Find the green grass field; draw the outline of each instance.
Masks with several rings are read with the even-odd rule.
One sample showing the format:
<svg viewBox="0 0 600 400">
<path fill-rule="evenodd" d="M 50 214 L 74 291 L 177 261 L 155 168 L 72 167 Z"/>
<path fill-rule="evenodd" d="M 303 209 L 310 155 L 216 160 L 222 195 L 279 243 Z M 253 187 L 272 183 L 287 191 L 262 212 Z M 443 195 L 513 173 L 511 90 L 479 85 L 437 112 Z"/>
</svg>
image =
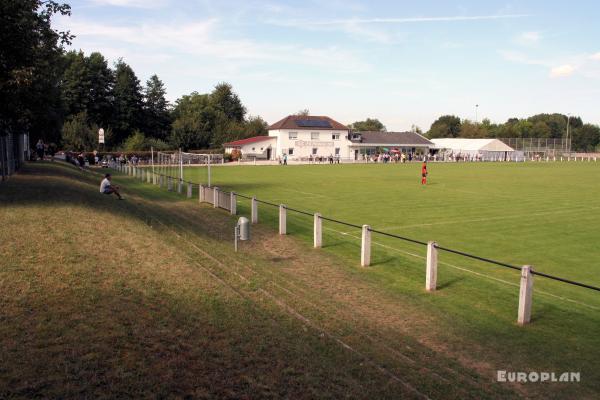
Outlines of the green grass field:
<svg viewBox="0 0 600 400">
<path fill-rule="evenodd" d="M 194 200 L 115 172 L 115 182 L 123 187 L 125 202 L 98 193 L 99 172 L 82 172 L 63 164 L 31 164 L 0 187 L 0 398 L 165 397 L 232 398 L 389 398 L 506 399 L 510 398 L 595 399 L 600 395 L 599 334 L 600 302 L 596 293 L 536 277 L 532 324 L 522 328 L 516 324 L 519 272 L 440 252 L 438 292 L 424 292 L 424 248 L 374 234 L 373 265 L 367 268 L 359 267 L 360 231 L 325 222 L 324 249 L 311 248 L 312 218 L 288 213 L 288 237 L 276 234 L 277 208 L 259 205 L 260 223 L 252 227 L 252 240 L 241 244 L 240 253 L 233 253 L 232 232 L 236 217 Z M 269 201 L 424 240 L 517 264 L 532 263 L 538 270 L 597 285 L 597 189 L 593 185 L 599 164 L 430 165 L 431 185 L 420 187 L 418 165 L 367 165 L 263 167 L 214 167 L 213 183 Z M 580 383 L 510 384 L 496 382 L 496 370 L 520 371 L 581 372 Z M 205 181 L 205 169 L 185 169 L 192 181 Z M 249 214 L 249 200 L 239 198 L 238 214 Z"/>
<path fill-rule="evenodd" d="M 341 165 L 213 167 L 212 181 L 214 185 L 248 195 L 359 225 L 367 224 L 376 229 L 424 241 L 434 240 L 443 246 L 516 265 L 533 265 L 536 270 L 600 287 L 600 252 L 597 244 L 600 237 L 600 187 L 594 183 L 600 179 L 600 165 L 593 162 L 565 163 L 483 164 L 429 164 L 429 185 L 420 186 L 420 165 Z M 466 335 L 479 342 L 494 342 L 503 346 L 517 365 L 539 365 L 552 370 L 564 369 L 585 370 L 600 382 L 600 376 L 594 373 L 600 340 L 594 333 L 600 325 L 600 293 L 539 277 L 535 279 L 532 324 L 525 328 L 515 328 L 518 299 L 519 272 L 440 251 L 439 290 L 435 295 L 423 295 L 425 247 L 374 234 L 373 265 L 363 273 L 365 277 L 391 292 L 430 306 L 456 336 Z M 349 268 L 360 269 L 360 230 L 324 221 L 324 250 L 344 259 Z M 289 211 L 288 233 L 310 243 L 312 236 L 312 219 Z M 277 213 L 275 208 L 260 204 L 260 220 L 276 229 Z M 201 168 L 186 169 L 186 179 L 206 183 L 206 170 Z M 249 201 L 239 198 L 238 212 L 249 215 Z M 515 350 L 526 343 L 531 351 L 524 357 Z M 453 347 L 453 339 L 448 339 L 448 346 Z M 482 357 L 494 357 L 484 351 Z"/>
<path fill-rule="evenodd" d="M 420 185 L 420 165 L 355 165 L 277 166 L 213 168 L 213 185 L 263 199 L 359 225 L 368 224 L 375 229 L 424 241 L 435 240 L 441 245 L 517 265 L 529 264 L 541 271 L 600 286 L 600 253 L 597 246 L 600 234 L 600 186 L 595 184 L 600 178 L 600 163 L 578 163 L 476 164 L 430 164 L 429 184 L 425 187 Z M 345 226 L 324 222 L 336 244 L 344 237 L 350 242 L 361 233 Z M 583 289 L 571 290 L 561 284 L 550 286 L 600 307 L 600 295 Z M 402 251 L 406 243 L 374 234 L 374 240 Z M 185 178 L 194 181 L 206 181 L 206 171 L 202 169 L 187 169 Z M 378 261 L 379 269 L 393 268 L 396 261 L 381 256 Z M 502 268 L 490 265 L 479 265 L 483 271 L 492 273 Z M 310 217 L 300 217 L 295 222 L 310 227 Z M 516 276 L 512 271 L 503 271 L 509 276 Z M 261 206 L 261 210 L 268 210 L 268 206 Z M 308 233 L 301 229 L 300 236 Z M 540 286 L 547 285 L 540 279 Z M 462 264 L 469 260 L 459 259 Z M 350 250 L 347 255 L 356 255 Z"/>
</svg>

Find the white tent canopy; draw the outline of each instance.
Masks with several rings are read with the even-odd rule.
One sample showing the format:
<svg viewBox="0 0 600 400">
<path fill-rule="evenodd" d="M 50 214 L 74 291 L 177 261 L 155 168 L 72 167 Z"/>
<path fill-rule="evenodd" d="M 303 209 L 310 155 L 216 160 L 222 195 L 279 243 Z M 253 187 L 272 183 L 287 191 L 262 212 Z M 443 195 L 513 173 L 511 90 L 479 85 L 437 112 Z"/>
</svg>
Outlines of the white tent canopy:
<svg viewBox="0 0 600 400">
<path fill-rule="evenodd" d="M 455 138 L 440 138 L 438 139 L 431 139 L 437 149 L 447 149 L 455 151 L 472 152 L 486 151 L 499 152 L 512 152 L 515 150 L 498 139 L 477 139 Z"/>
<path fill-rule="evenodd" d="M 486 161 L 503 160 L 517 160 L 522 159 L 524 153 L 515 151 L 514 149 L 498 139 L 479 139 L 457 138 L 440 138 L 436 139 L 430 139 L 434 144 L 433 149 L 440 151 L 440 155 L 445 159 L 486 160 Z"/>
</svg>

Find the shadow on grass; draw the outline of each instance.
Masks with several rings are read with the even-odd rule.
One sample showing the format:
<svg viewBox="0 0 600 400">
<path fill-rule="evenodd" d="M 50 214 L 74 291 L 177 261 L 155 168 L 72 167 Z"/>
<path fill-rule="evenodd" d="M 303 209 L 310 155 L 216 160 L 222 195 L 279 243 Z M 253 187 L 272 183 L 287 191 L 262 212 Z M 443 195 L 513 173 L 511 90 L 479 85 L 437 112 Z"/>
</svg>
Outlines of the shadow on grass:
<svg viewBox="0 0 600 400">
<path fill-rule="evenodd" d="M 465 278 L 463 277 L 456 277 L 445 281 L 438 285 L 437 284 L 437 289 L 443 289 L 448 288 L 454 285 L 454 284 L 465 280 Z"/>
</svg>

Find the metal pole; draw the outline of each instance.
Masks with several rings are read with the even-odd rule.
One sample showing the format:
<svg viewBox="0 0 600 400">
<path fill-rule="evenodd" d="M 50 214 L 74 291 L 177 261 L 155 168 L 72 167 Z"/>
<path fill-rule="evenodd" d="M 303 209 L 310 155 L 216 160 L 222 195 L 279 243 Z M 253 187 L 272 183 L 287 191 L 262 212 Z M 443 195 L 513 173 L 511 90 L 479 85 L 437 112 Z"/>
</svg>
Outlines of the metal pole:
<svg viewBox="0 0 600 400">
<path fill-rule="evenodd" d="M 569 136 L 569 132 L 570 116 L 572 115 L 568 114 L 567 123 L 566 134 L 568 153 L 570 157 L 571 149 L 571 148 Z"/>
<path fill-rule="evenodd" d="M 154 166 L 154 153 L 153 146 L 151 146 L 151 155 L 152 171 L 153 176 L 155 171 Z"/>
<path fill-rule="evenodd" d="M 235 252 L 239 251 L 238 250 L 238 241 L 239 231 L 239 227 L 237 224 L 234 229 L 234 244 Z"/>
<path fill-rule="evenodd" d="M 180 147 L 180 151 L 180 181 L 184 180 L 183 179 L 183 164 L 182 151 Z"/>
<path fill-rule="evenodd" d="M 210 166 L 211 158 L 211 154 L 208 154 L 208 187 L 211 187 L 211 171 Z"/>
</svg>

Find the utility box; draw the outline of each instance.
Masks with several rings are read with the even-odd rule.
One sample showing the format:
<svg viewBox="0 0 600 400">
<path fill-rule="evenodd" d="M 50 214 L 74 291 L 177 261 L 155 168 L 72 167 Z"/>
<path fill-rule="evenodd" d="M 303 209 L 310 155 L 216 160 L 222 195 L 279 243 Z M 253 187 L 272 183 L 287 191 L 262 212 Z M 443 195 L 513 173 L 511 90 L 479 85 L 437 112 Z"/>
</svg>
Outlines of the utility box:
<svg viewBox="0 0 600 400">
<path fill-rule="evenodd" d="M 243 241 L 251 239 L 250 238 L 250 223 L 247 217 L 240 217 L 238 221 L 239 233 L 239 239 Z"/>
</svg>

